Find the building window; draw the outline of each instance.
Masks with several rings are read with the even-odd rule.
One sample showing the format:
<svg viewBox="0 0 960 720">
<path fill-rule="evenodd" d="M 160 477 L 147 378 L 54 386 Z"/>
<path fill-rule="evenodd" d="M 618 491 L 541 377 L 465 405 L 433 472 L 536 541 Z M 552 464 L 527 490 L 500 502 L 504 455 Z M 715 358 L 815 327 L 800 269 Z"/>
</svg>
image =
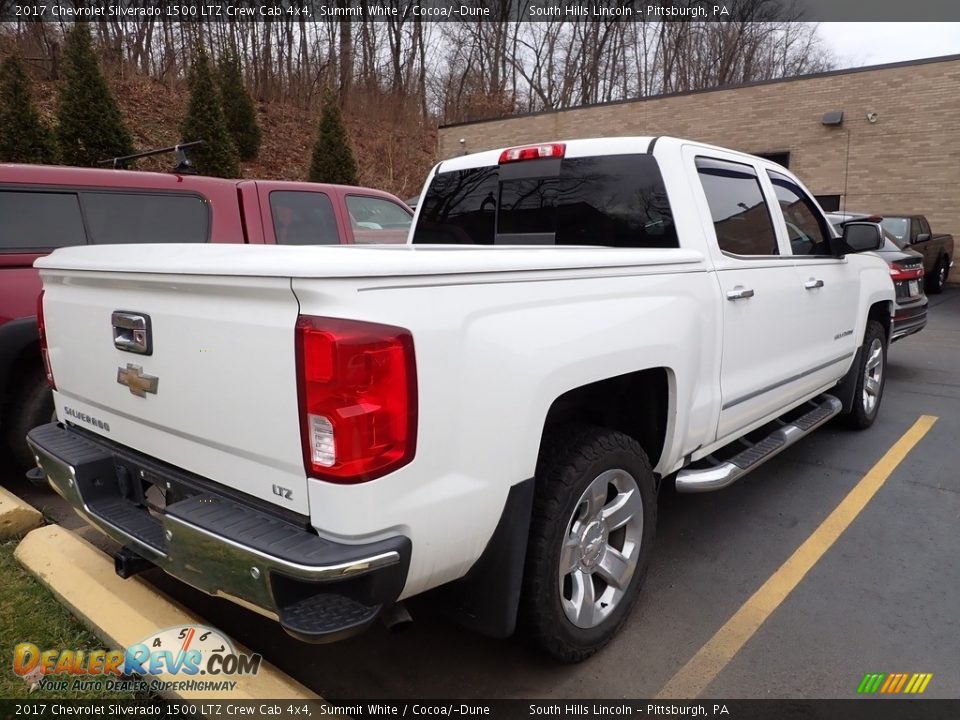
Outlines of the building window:
<svg viewBox="0 0 960 720">
<path fill-rule="evenodd" d="M 790 151 L 775 151 L 777 152 L 761 153 L 755 153 L 755 155 L 766 160 L 779 164 L 785 168 L 789 168 L 790 155 Z"/>
<path fill-rule="evenodd" d="M 837 194 L 833 194 L 829 195 L 816 195 L 815 198 L 820 207 L 826 212 L 838 212 L 840 209 L 840 205 L 841 195 Z"/>
</svg>

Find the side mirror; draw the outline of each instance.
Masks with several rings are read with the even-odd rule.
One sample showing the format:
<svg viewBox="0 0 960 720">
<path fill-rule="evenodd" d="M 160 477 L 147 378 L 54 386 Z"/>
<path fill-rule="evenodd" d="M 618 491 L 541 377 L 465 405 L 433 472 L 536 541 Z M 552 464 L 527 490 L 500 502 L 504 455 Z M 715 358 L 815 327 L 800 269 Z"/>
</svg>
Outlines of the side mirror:
<svg viewBox="0 0 960 720">
<path fill-rule="evenodd" d="M 919 233 L 914 241 L 916 243 L 924 242 L 929 240 L 931 236 L 929 233 Z"/>
<path fill-rule="evenodd" d="M 879 250 L 883 245 L 883 237 L 879 225 L 867 222 L 853 222 L 843 225 L 842 244 L 844 253 L 856 253 Z"/>
</svg>

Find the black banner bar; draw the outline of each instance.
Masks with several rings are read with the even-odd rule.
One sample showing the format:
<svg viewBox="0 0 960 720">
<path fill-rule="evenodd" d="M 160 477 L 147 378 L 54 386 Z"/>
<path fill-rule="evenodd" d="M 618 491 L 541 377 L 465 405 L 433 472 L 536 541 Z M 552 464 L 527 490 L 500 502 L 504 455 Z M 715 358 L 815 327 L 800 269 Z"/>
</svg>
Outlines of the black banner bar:
<svg viewBox="0 0 960 720">
<path fill-rule="evenodd" d="M 46 700 L 42 699 L 0 700 L 0 718 L 98 718 L 146 717 L 151 718 L 269 718 L 279 720 L 310 718 L 406 718 L 410 720 L 435 720 L 439 718 L 480 718 L 498 720 L 547 717 L 573 720 L 583 718 L 711 718 L 735 720 L 952 720 L 960 716 L 960 700 L 863 698 L 846 700 L 733 700 L 711 699 L 687 701 L 651 700 L 461 700 L 339 700 L 335 702 L 276 700 L 248 701 L 213 700 L 193 701 L 124 701 Z"/>
<path fill-rule="evenodd" d="M 294 18 L 308 22 L 365 21 L 475 22 L 480 21 L 549 22 L 568 21 L 664 22 L 685 21 L 755 22 L 774 21 L 960 21 L 960 3 L 954 0 L 869 0 L 770 0 L 758 6 L 730 0 L 230 0 L 82 0 L 0 0 L 0 22 L 148 21 L 258 22 Z"/>
</svg>

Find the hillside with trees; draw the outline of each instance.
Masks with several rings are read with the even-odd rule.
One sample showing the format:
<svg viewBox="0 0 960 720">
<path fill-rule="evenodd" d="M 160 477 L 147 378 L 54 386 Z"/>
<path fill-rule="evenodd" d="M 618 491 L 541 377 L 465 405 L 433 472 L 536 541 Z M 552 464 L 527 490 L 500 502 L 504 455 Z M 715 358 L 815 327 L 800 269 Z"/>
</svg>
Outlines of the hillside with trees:
<svg viewBox="0 0 960 720">
<path fill-rule="evenodd" d="M 517 23 L 508 19 L 506 1 L 499 20 L 425 23 L 410 13 L 411 3 L 400 1 L 398 17 L 378 21 L 329 19 L 315 22 L 289 15 L 266 22 L 176 22 L 152 19 L 90 23 L 92 46 L 136 149 L 173 144 L 202 127 L 186 123 L 191 75 L 201 52 L 223 103 L 222 118 L 244 177 L 307 179 L 319 131 L 324 94 L 333 92 L 357 164 L 357 180 L 407 196 L 416 193 L 435 157 L 436 125 L 802 74 L 830 68 L 832 60 L 819 44 L 814 26 L 790 21 L 797 18 L 775 0 L 737 0 L 731 21 L 658 23 L 568 20 Z M 51 23 L 0 24 L 0 56 L 19 55 L 30 78 L 43 119 L 55 126 L 57 97 L 74 76 L 67 26 Z M 139 169 L 163 167 L 163 159 L 137 163 Z M 260 132 L 243 133 L 253 116 Z M 115 134 L 118 148 L 125 145 L 120 131 Z"/>
</svg>

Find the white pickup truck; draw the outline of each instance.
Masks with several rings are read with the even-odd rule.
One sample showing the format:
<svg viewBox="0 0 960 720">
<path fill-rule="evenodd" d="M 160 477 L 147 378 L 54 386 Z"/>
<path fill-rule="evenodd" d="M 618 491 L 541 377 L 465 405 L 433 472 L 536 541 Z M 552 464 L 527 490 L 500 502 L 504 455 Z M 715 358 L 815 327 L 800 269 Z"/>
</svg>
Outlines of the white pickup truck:
<svg viewBox="0 0 960 720">
<path fill-rule="evenodd" d="M 28 438 L 43 478 L 93 524 L 120 543 L 116 569 L 124 577 L 155 564 L 188 584 L 275 617 L 287 632 L 306 641 L 325 642 L 359 631 L 407 597 L 436 589 L 442 606 L 481 632 L 507 637 L 520 621 L 543 649 L 565 662 L 583 659 L 604 645 L 623 623 L 639 592 L 653 546 L 658 488 L 669 481 L 682 493 L 722 489 L 837 414 L 862 429 L 874 422 L 881 398 L 894 291 L 886 264 L 868 253 L 882 242 L 878 225 L 851 222 L 838 238 L 805 187 L 783 167 L 751 156 L 679 139 L 634 137 L 567 141 L 474 154 L 443 161 L 429 175 L 408 246 L 286 247 L 149 245 L 67 248 L 40 259 L 42 346 L 60 422 L 33 429 Z"/>
</svg>

